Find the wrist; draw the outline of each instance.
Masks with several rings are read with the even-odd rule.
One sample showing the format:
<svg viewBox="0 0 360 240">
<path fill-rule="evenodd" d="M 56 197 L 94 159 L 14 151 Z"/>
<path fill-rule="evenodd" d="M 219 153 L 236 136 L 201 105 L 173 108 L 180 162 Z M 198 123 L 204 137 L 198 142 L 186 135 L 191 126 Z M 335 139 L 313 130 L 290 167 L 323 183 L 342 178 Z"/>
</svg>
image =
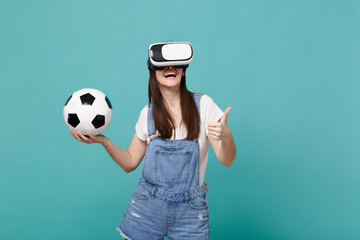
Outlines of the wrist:
<svg viewBox="0 0 360 240">
<path fill-rule="evenodd" d="M 226 141 L 230 141 L 228 140 L 232 139 L 232 133 L 228 127 L 225 129 L 224 140 Z"/>
<path fill-rule="evenodd" d="M 98 142 L 105 147 L 109 146 L 110 142 L 111 143 L 110 139 L 108 139 L 108 138 L 104 136 L 104 138 L 100 141 L 102 142 Z"/>
<path fill-rule="evenodd" d="M 230 130 L 226 132 L 222 140 L 222 142 L 226 144 L 226 145 L 231 143 L 233 139 L 232 133 Z"/>
</svg>

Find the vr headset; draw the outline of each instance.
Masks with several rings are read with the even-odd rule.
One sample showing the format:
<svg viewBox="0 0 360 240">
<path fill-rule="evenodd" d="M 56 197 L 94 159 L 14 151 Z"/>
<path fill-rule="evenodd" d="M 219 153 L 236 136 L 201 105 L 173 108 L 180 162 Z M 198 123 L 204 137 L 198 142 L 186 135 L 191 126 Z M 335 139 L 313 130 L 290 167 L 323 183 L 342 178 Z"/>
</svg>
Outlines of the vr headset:
<svg viewBox="0 0 360 240">
<path fill-rule="evenodd" d="M 186 69 L 193 58 L 193 50 L 191 44 L 187 42 L 165 42 L 161 43 L 155 43 L 150 45 L 148 52 L 149 57 L 147 63 L 148 69 L 155 70 L 162 70 L 169 66 L 173 66 L 176 68 L 182 68 Z"/>
</svg>

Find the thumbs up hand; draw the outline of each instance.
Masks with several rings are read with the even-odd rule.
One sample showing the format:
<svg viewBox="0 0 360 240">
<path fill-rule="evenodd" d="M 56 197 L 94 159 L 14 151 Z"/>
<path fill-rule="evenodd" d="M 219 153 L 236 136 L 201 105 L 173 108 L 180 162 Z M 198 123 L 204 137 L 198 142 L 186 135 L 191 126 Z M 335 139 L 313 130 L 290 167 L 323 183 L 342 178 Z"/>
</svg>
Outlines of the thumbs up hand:
<svg viewBox="0 0 360 240">
<path fill-rule="evenodd" d="M 224 114 L 218 122 L 209 122 L 208 125 L 208 136 L 218 141 L 222 140 L 228 137 L 231 133 L 230 129 L 228 128 L 227 121 L 228 116 L 231 109 L 231 107 L 229 107 L 225 110 Z"/>
</svg>

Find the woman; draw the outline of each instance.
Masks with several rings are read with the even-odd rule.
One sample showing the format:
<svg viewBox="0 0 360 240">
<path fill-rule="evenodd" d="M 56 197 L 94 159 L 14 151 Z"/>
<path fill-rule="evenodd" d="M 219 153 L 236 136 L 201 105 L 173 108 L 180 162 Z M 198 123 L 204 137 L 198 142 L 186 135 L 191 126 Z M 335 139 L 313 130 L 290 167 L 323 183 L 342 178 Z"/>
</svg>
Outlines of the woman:
<svg viewBox="0 0 360 240">
<path fill-rule="evenodd" d="M 185 72 L 188 65 L 163 66 L 161 67 L 153 65 L 149 57 L 148 61 L 149 74 L 149 104 L 142 109 L 139 119 L 135 127 L 136 131 L 127 150 L 121 149 L 103 135 L 94 136 L 89 132 L 87 138 L 79 132 L 71 131 L 72 135 L 81 142 L 88 143 L 100 143 L 127 174 L 136 169 L 144 157 L 143 171 L 138 185 L 132 195 L 128 206 L 120 225 L 117 229 L 124 239 L 163 239 L 165 235 L 170 239 L 209 239 L 209 227 L 208 204 L 206 198 L 207 186 L 204 179 L 210 141 L 217 158 L 222 164 L 229 167 L 235 159 L 236 150 L 231 131 L 227 125 L 227 119 L 231 106 L 222 112 L 208 95 L 194 94 L 187 90 Z"/>
</svg>

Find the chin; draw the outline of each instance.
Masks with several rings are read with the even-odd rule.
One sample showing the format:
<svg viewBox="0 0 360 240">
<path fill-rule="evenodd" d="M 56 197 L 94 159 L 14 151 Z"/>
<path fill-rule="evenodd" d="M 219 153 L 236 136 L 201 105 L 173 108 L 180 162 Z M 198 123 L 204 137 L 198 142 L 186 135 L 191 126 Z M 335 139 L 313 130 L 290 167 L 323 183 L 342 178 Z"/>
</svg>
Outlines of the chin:
<svg viewBox="0 0 360 240">
<path fill-rule="evenodd" d="M 180 85 L 180 80 L 172 80 L 164 79 L 161 84 L 162 86 L 167 87 L 179 87 Z"/>
</svg>

